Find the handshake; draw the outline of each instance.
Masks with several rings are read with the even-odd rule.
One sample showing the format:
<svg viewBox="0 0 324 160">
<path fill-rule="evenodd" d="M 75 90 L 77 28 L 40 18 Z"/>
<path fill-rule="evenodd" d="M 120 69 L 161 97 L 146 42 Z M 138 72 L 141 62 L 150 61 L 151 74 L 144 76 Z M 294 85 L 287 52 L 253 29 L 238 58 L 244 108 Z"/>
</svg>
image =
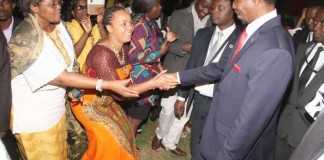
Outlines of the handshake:
<svg viewBox="0 0 324 160">
<path fill-rule="evenodd" d="M 124 97 L 139 97 L 139 94 L 150 90 L 157 89 L 164 90 L 168 90 L 176 87 L 179 83 L 178 84 L 177 74 L 175 73 L 166 73 L 166 69 L 151 79 L 145 82 L 138 84 L 131 84 L 130 86 L 131 79 L 125 80 L 109 81 L 110 87 L 106 89 L 108 89 L 114 92 L 119 94 Z"/>
</svg>

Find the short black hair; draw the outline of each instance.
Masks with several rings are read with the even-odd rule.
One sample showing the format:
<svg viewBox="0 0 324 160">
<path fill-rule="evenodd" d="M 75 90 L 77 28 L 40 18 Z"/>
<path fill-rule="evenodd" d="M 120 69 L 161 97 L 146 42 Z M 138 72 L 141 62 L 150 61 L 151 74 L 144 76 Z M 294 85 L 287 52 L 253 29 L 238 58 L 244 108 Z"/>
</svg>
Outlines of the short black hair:
<svg viewBox="0 0 324 160">
<path fill-rule="evenodd" d="M 131 7 L 132 11 L 136 14 L 142 13 L 146 13 L 150 11 L 154 6 L 157 2 L 157 0 L 134 0 Z"/>
</svg>

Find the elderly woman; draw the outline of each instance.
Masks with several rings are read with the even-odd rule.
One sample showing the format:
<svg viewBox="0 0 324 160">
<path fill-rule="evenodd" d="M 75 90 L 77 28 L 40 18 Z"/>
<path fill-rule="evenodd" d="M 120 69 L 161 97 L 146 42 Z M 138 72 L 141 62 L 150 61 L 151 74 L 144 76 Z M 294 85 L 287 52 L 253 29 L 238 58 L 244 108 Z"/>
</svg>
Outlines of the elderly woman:
<svg viewBox="0 0 324 160">
<path fill-rule="evenodd" d="M 161 68 L 160 57 L 166 54 L 170 44 L 176 39 L 176 35 L 167 28 L 166 36 L 164 40 L 163 35 L 155 20 L 161 15 L 161 6 L 159 0 L 134 0 L 132 4 L 132 10 L 135 15 L 135 26 L 134 31 L 132 35 L 131 42 L 131 47 L 128 53 L 128 59 L 132 66 L 131 77 L 134 83 L 139 83 L 144 82 L 150 79 L 156 75 L 161 72 Z M 159 97 L 155 94 L 151 92 L 142 95 L 140 99 L 134 102 L 131 102 L 126 108 L 128 116 L 134 130 L 136 131 L 139 125 L 143 120 L 147 118 L 150 108 L 150 107 L 155 105 Z"/>
<path fill-rule="evenodd" d="M 23 22 L 21 22 L 14 32 L 9 45 L 9 49 L 11 61 L 12 81 L 12 112 L 13 116 L 12 123 L 12 130 L 16 135 L 19 142 L 25 152 L 28 159 L 67 160 L 67 151 L 66 130 L 65 125 L 66 121 L 65 116 L 65 99 L 66 87 L 73 87 L 91 89 L 95 89 L 99 91 L 108 90 L 129 97 L 137 97 L 139 93 L 126 87 L 130 80 L 122 80 L 108 81 L 84 76 L 77 73 L 70 73 L 74 70 L 75 57 L 73 44 L 68 33 L 62 23 L 60 18 L 61 0 L 22 0 L 26 16 Z"/>
</svg>

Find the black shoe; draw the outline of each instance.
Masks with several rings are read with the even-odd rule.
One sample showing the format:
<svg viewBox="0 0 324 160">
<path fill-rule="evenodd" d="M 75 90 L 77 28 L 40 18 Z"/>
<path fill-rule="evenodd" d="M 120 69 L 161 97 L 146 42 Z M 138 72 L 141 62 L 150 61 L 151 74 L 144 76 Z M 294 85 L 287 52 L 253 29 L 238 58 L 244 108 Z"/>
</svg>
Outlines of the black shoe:
<svg viewBox="0 0 324 160">
<path fill-rule="evenodd" d="M 183 157 L 187 155 L 187 153 L 180 148 L 176 147 L 175 149 L 166 149 L 166 148 L 161 142 L 161 147 L 164 148 L 164 149 L 169 151 L 173 154 L 178 156 Z"/>
<path fill-rule="evenodd" d="M 153 150 L 156 150 L 160 148 L 161 146 L 161 139 L 160 141 L 156 135 L 155 135 L 152 140 L 152 146 L 151 146 Z"/>
</svg>

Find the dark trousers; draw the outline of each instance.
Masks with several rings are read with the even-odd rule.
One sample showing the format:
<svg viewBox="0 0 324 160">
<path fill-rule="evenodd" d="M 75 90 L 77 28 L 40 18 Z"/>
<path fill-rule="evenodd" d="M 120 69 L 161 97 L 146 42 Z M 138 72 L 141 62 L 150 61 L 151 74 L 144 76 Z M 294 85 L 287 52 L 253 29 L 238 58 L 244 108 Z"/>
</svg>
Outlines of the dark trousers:
<svg viewBox="0 0 324 160">
<path fill-rule="evenodd" d="M 202 133 L 208 114 L 212 98 L 202 95 L 197 92 L 196 92 L 193 98 L 194 98 L 193 103 L 193 108 L 191 116 L 192 129 L 191 130 L 191 151 L 192 159 L 195 160 L 203 160 L 203 159 L 200 153 L 200 144 Z"/>
<path fill-rule="evenodd" d="M 26 160 L 27 158 L 21 153 L 24 153 L 20 151 L 17 143 L 18 143 L 15 137 L 9 129 L 3 137 L 1 137 L 1 139 L 9 155 L 12 160 Z"/>
<path fill-rule="evenodd" d="M 283 112 L 281 115 L 278 126 L 278 130 L 277 134 L 275 152 L 275 160 L 288 160 L 292 153 L 301 141 L 304 135 L 311 124 L 312 123 L 307 115 L 303 110 L 297 109 L 293 106 L 288 106 Z"/>
</svg>

